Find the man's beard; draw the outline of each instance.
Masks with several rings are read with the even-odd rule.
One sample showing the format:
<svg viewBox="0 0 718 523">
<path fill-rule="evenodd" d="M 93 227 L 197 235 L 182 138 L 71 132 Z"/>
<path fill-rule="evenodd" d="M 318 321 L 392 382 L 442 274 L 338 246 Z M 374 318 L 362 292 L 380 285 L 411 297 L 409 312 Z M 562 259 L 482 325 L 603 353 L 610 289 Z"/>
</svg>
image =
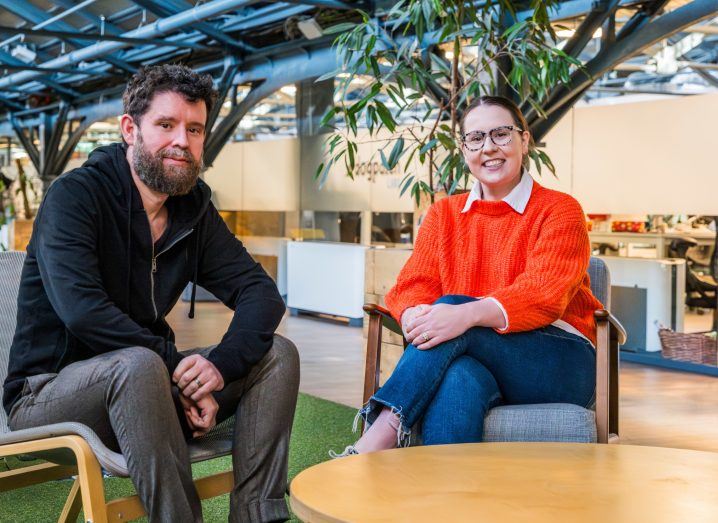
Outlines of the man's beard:
<svg viewBox="0 0 718 523">
<path fill-rule="evenodd" d="M 132 157 L 134 169 L 140 180 L 154 191 L 172 196 L 177 196 L 189 193 L 196 183 L 200 173 L 203 169 L 203 159 L 196 161 L 189 151 L 176 148 L 168 148 L 162 149 L 153 154 L 145 148 L 141 133 L 138 133 L 138 138 L 134 146 Z M 187 165 L 174 165 L 164 166 L 163 158 L 181 159 L 187 161 Z"/>
</svg>

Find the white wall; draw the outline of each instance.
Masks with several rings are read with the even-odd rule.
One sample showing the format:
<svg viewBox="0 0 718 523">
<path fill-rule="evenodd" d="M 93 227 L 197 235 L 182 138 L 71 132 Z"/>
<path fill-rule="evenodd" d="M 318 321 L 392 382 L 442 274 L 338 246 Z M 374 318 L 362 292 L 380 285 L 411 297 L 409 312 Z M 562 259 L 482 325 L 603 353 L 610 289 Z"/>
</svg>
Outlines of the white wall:
<svg viewBox="0 0 718 523">
<path fill-rule="evenodd" d="M 718 214 L 718 160 L 714 158 L 718 145 L 714 128 L 718 123 L 718 93 L 612 105 L 575 107 L 545 138 L 545 149 L 556 166 L 557 178 L 545 168 L 540 176 L 534 168 L 532 174 L 543 185 L 572 194 L 580 201 L 586 212 L 620 214 Z M 229 210 L 299 210 L 410 212 L 414 204 L 408 195 L 399 198 L 399 183 L 404 176 L 403 161 L 396 172 L 375 176 L 373 182 L 366 176 L 359 176 L 353 181 L 346 176 L 343 162 L 334 166 L 323 189 L 319 189 L 313 176 L 323 137 L 304 138 L 301 160 L 298 139 L 227 144 L 206 179 L 215 192 L 219 208 Z M 360 137 L 359 162 L 375 162 L 380 170 L 379 141 L 370 141 Z M 414 159 L 414 172 L 427 172 Z"/>
<path fill-rule="evenodd" d="M 640 214 L 718 214 L 718 174 L 716 126 L 718 122 L 718 93 L 608 106 L 575 108 L 573 192 L 588 212 Z"/>
<path fill-rule="evenodd" d="M 282 139 L 280 140 L 230 143 L 225 146 L 211 168 L 205 173 L 204 178 L 213 190 L 215 204 L 222 210 L 273 211 L 299 211 L 299 143 L 297 139 Z"/>
<path fill-rule="evenodd" d="M 573 179 L 572 173 L 573 169 L 574 148 L 574 137 L 573 132 L 574 114 L 572 110 L 560 121 L 556 125 L 545 137 L 543 150 L 549 155 L 555 167 L 556 175 L 552 174 L 547 168 L 543 167 L 540 175 L 532 161 L 531 172 L 534 178 L 543 186 L 571 194 L 572 193 Z"/>
<path fill-rule="evenodd" d="M 354 181 L 347 176 L 343 159 L 333 165 L 321 190 L 314 176 L 324 137 L 302 138 L 312 143 L 302 149 L 310 164 L 303 170 L 301 184 L 301 204 L 304 209 L 334 211 L 413 212 L 413 204 L 408 194 L 400 198 L 400 184 L 406 173 L 404 169 L 407 160 L 400 161 L 396 168 L 389 173 L 383 168 L 379 151 L 389 142 L 389 147 L 384 150 L 386 157 L 391 152 L 392 135 L 387 131 L 379 134 L 378 138 L 369 138 L 366 132 L 360 133 L 356 140 L 358 148 Z M 421 176 L 426 170 L 415 156 L 410 168 Z M 397 132 L 394 137 L 401 136 Z"/>
</svg>

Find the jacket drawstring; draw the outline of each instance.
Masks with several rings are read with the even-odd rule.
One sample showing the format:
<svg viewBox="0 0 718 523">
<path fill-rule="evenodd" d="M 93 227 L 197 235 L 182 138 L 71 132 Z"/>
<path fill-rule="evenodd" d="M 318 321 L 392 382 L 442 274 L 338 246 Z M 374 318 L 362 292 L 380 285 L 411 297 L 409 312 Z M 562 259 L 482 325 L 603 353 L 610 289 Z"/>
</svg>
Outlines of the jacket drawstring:
<svg viewBox="0 0 718 523">
<path fill-rule="evenodd" d="M 196 238 L 195 255 L 195 260 L 192 283 L 191 297 L 190 304 L 190 308 L 188 316 L 192 320 L 194 317 L 196 292 L 198 272 L 199 258 L 200 241 L 200 237 L 202 226 L 202 220 L 201 218 L 197 226 Z"/>
</svg>

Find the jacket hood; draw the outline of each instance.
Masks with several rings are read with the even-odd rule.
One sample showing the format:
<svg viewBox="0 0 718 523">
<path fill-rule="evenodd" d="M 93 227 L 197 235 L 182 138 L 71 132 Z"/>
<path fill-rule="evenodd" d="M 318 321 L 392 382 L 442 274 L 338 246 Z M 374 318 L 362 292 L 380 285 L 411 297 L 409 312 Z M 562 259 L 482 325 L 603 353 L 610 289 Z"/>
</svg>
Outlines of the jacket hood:
<svg viewBox="0 0 718 523">
<path fill-rule="evenodd" d="M 139 192 L 133 181 L 129 164 L 127 160 L 127 146 L 123 143 L 116 143 L 100 147 L 92 151 L 83 167 L 91 169 L 101 174 L 96 180 L 103 184 L 122 202 L 129 202 L 132 210 L 144 210 Z M 211 190 L 203 180 L 199 179 L 195 185 L 188 194 L 179 196 L 172 196 L 168 198 L 166 205 L 176 211 L 173 215 L 173 219 L 186 228 L 193 228 L 204 214 L 210 202 L 211 196 Z"/>
</svg>

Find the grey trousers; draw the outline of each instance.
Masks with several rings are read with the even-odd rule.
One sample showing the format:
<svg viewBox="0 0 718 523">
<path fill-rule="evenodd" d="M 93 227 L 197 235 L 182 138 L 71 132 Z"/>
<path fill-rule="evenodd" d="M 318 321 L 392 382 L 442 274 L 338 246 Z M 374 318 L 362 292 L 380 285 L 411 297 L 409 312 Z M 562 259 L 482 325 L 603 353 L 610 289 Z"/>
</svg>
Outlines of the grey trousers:
<svg viewBox="0 0 718 523">
<path fill-rule="evenodd" d="M 69 365 L 56 374 L 43 374 L 27 378 L 21 398 L 10 412 L 9 423 L 13 430 L 69 421 L 82 423 L 93 429 L 107 447 L 124 455 L 132 481 L 151 522 L 202 522 L 201 504 L 193 484 L 187 445 L 187 426 L 165 365 L 158 355 L 146 348 L 132 347 L 107 353 Z M 299 357 L 294 343 L 276 334 L 273 347 L 245 378 L 227 384 L 214 395 L 219 405 L 218 423 L 236 414 L 233 449 L 234 488 L 230 496 L 230 522 L 263 522 L 288 520 L 289 514 L 284 497 L 286 489 L 289 442 L 299 385 Z M 209 353 L 210 348 L 191 352 Z"/>
</svg>

